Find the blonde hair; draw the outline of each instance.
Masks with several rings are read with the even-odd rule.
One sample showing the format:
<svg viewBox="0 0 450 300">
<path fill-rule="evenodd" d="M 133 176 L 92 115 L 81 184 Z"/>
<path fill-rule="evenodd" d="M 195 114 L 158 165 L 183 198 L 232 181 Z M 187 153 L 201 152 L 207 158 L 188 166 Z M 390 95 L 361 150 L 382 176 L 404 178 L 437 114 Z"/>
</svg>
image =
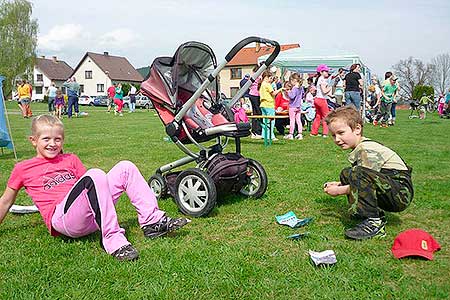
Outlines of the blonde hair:
<svg viewBox="0 0 450 300">
<path fill-rule="evenodd" d="M 329 125 L 333 122 L 339 119 L 340 120 L 344 122 L 353 130 L 357 127 L 358 123 L 361 127 L 361 135 L 363 131 L 363 121 L 361 115 L 354 107 L 350 106 L 344 106 L 330 112 L 325 119 L 326 122 L 328 126 Z"/>
<path fill-rule="evenodd" d="M 39 134 L 40 129 L 44 126 L 48 126 L 52 127 L 56 126 L 61 128 L 64 137 L 64 126 L 60 119 L 54 116 L 50 115 L 40 115 L 36 117 L 35 116 L 32 120 L 31 127 L 31 135 L 34 136 L 38 136 Z"/>
</svg>

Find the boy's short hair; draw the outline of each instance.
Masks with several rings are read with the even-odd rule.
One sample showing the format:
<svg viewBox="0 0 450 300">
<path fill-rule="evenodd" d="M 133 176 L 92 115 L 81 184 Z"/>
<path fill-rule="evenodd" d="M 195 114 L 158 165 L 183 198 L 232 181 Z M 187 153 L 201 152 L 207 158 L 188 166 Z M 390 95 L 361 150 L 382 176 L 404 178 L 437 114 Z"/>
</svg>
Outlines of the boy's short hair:
<svg viewBox="0 0 450 300">
<path fill-rule="evenodd" d="M 360 127 L 361 125 L 361 133 L 362 135 L 363 124 L 363 120 L 360 113 L 352 106 L 344 106 L 330 112 L 325 119 L 327 126 L 338 119 L 342 120 L 347 123 L 347 124 L 353 131 L 359 123 Z"/>
<path fill-rule="evenodd" d="M 58 118 L 54 116 L 50 115 L 40 115 L 33 118 L 31 124 L 31 135 L 33 136 L 37 136 L 40 127 L 44 125 L 45 127 L 45 125 L 52 126 L 50 127 L 56 126 L 60 127 L 63 131 L 63 136 L 64 134 L 64 126 L 61 120 Z"/>
</svg>

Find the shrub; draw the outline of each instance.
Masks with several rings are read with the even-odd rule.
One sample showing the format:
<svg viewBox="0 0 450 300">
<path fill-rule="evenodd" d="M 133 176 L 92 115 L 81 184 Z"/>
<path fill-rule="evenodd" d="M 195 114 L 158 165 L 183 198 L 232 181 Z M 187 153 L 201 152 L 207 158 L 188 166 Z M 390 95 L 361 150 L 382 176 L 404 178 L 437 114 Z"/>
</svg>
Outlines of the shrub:
<svg viewBox="0 0 450 300">
<path fill-rule="evenodd" d="M 432 99 L 434 98 L 434 89 L 432 86 L 418 85 L 414 87 L 413 94 L 413 99 L 419 99 L 423 96 L 425 95 Z"/>
</svg>

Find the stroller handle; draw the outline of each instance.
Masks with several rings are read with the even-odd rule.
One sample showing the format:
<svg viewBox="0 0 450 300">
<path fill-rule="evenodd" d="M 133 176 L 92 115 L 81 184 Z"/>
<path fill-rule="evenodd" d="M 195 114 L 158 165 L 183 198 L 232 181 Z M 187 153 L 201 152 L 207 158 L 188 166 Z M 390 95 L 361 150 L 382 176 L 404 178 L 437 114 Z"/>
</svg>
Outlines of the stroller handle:
<svg viewBox="0 0 450 300">
<path fill-rule="evenodd" d="M 234 46 L 226 56 L 225 58 L 228 63 L 242 48 L 243 48 L 247 45 L 254 42 L 262 43 L 271 45 L 275 47 L 275 49 L 264 63 L 268 67 L 275 59 L 278 55 L 281 49 L 279 43 L 275 41 L 263 38 L 252 36 L 254 37 L 248 37 L 242 40 Z"/>
</svg>

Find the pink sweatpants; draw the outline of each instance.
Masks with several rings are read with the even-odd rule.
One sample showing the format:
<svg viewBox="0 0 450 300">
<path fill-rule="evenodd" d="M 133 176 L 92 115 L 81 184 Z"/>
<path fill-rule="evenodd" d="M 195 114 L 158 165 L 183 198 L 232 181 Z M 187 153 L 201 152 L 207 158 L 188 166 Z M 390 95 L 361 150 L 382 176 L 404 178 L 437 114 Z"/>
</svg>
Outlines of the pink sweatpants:
<svg viewBox="0 0 450 300">
<path fill-rule="evenodd" d="M 112 168 L 107 174 L 99 169 L 89 169 L 84 176 L 80 178 L 62 202 L 56 206 L 52 219 L 52 225 L 55 230 L 67 236 L 75 238 L 88 235 L 98 230 L 101 231 L 103 247 L 110 254 L 125 245 L 130 244 L 125 237 L 125 230 L 119 226 L 115 205 L 123 191 L 127 194 L 138 215 L 138 223 L 142 226 L 158 222 L 164 214 L 158 207 L 156 198 L 145 180 L 135 165 L 128 161 L 121 161 Z"/>
<path fill-rule="evenodd" d="M 328 115 L 329 111 L 327 100 L 323 98 L 315 98 L 314 101 L 314 106 L 316 110 L 316 115 L 312 125 L 311 135 L 317 135 L 321 122 L 322 124 L 323 130 L 322 134 L 327 136 L 328 132 L 328 127 L 325 121 L 325 117 Z"/>
<path fill-rule="evenodd" d="M 443 114 L 444 110 L 445 103 L 439 103 L 438 106 L 438 114 L 441 115 Z"/>
<path fill-rule="evenodd" d="M 118 112 L 122 112 L 123 104 L 123 100 L 116 98 L 114 98 L 114 102 L 117 106 L 117 110 Z"/>
<path fill-rule="evenodd" d="M 289 115 L 290 123 L 289 134 L 293 135 L 295 128 L 295 123 L 297 123 L 297 127 L 298 133 L 300 136 L 302 133 L 302 129 L 301 114 L 301 110 L 300 106 L 299 108 L 292 107 L 294 108 L 289 107 Z"/>
</svg>

